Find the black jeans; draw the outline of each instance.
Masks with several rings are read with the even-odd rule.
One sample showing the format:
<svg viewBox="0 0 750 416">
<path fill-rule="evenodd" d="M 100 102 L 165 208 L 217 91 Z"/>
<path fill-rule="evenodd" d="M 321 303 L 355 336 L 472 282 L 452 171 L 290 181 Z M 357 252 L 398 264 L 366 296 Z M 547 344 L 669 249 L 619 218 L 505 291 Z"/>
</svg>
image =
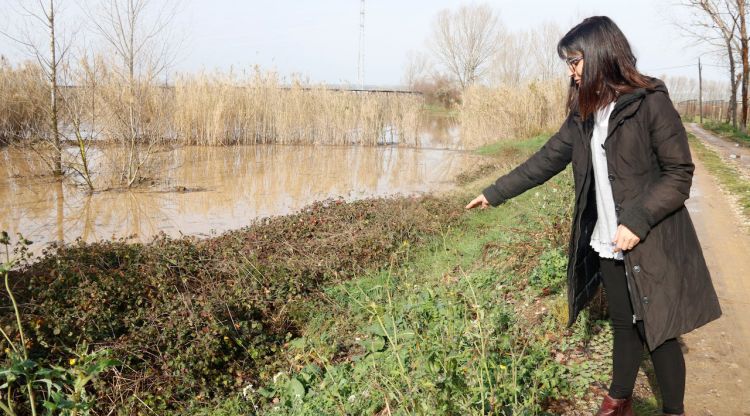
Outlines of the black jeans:
<svg viewBox="0 0 750 416">
<path fill-rule="evenodd" d="M 638 370 L 642 359 L 645 336 L 643 322 L 639 320 L 635 326 L 633 322 L 633 310 L 629 297 L 623 260 L 600 258 L 600 268 L 607 298 L 614 339 L 613 346 L 613 379 L 609 391 L 610 396 L 614 398 L 624 398 L 632 394 Z M 671 414 L 682 414 L 686 375 L 684 358 L 677 339 L 673 338 L 666 341 L 650 353 L 656 376 L 661 391 L 663 402 L 663 412 Z"/>
</svg>

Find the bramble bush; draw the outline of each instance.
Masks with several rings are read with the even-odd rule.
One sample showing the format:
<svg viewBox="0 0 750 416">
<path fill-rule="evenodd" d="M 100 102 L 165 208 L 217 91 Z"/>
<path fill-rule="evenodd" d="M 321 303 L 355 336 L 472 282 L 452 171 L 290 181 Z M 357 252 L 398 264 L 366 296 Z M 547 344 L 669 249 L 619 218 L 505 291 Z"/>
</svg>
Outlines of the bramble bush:
<svg viewBox="0 0 750 416">
<path fill-rule="evenodd" d="M 22 264 L 28 259 L 28 247 L 32 242 L 20 235 L 11 257 L 9 234 L 4 230 L 0 234 L 0 245 L 4 249 L 5 261 L 0 262 L 0 273 L 10 305 L 12 320 L 15 325 L 10 324 L 1 328 L 5 358 L 0 365 L 0 399 L 0 411 L 5 415 L 12 416 L 29 414 L 35 416 L 42 406 L 49 414 L 57 414 L 73 416 L 83 416 L 88 415 L 96 400 L 89 393 L 86 387 L 103 372 L 120 363 L 109 358 L 110 350 L 104 349 L 90 352 L 87 344 L 76 345 L 76 350 L 69 350 L 71 357 L 66 366 L 49 364 L 45 359 L 35 360 L 29 353 L 31 343 L 24 328 L 24 322 L 28 318 L 21 314 L 19 306 L 10 284 L 10 271 Z"/>
<path fill-rule="evenodd" d="M 282 365 L 274 358 L 315 309 L 309 305 L 322 285 L 348 280 L 360 271 L 404 258 L 403 242 L 416 243 L 462 217 L 462 205 L 430 196 L 367 199 L 348 203 L 331 199 L 315 203 L 295 214 L 262 219 L 245 228 L 204 240 L 191 238 L 171 239 L 162 235 L 149 244 L 128 243 L 122 240 L 86 244 L 81 242 L 52 250 L 38 261 L 11 272 L 11 280 L 28 321 L 30 357 L 56 366 L 68 360 L 70 348 L 83 343 L 112 350 L 112 356 L 121 362 L 117 369 L 93 382 L 92 389 L 102 413 L 135 414 L 145 410 L 162 414 L 207 401 L 228 390 L 237 391 L 250 384 L 270 379 Z M 2 326 L 11 324 L 12 315 L 3 311 Z M 8 361 L 9 357 L 0 353 L 0 359 Z"/>
<path fill-rule="evenodd" d="M 541 290 L 545 293 L 557 293 L 565 287 L 566 283 L 568 257 L 560 248 L 544 251 L 540 256 L 538 265 L 533 270 L 529 278 L 529 283 L 534 287 Z"/>
</svg>

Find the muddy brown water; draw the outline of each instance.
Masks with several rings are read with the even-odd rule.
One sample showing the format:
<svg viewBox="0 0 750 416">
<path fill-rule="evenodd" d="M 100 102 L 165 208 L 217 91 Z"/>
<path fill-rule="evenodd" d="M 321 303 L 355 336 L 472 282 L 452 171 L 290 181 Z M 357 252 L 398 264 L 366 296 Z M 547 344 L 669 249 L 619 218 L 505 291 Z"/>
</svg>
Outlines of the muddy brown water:
<svg viewBox="0 0 750 416">
<path fill-rule="evenodd" d="M 71 242 L 78 238 L 88 241 L 132 236 L 134 241 L 148 241 L 161 231 L 171 236 L 190 235 L 204 237 L 247 225 L 255 218 L 294 212 L 314 201 L 329 198 L 357 199 L 372 196 L 413 195 L 451 188 L 454 176 L 482 161 L 482 157 L 460 150 L 438 147 L 446 144 L 428 140 L 424 148 L 344 146 L 266 145 L 219 147 L 182 147 L 162 155 L 157 169 L 151 172 L 158 180 L 130 191 L 111 190 L 90 195 L 81 187 L 33 174 L 42 170 L 34 156 L 12 148 L 0 149 L 0 188 L 0 228 L 14 235 L 18 232 L 35 242 L 34 251 L 38 253 L 45 244 L 54 241 Z M 100 171 L 108 159 L 100 155 L 94 162 Z"/>
</svg>

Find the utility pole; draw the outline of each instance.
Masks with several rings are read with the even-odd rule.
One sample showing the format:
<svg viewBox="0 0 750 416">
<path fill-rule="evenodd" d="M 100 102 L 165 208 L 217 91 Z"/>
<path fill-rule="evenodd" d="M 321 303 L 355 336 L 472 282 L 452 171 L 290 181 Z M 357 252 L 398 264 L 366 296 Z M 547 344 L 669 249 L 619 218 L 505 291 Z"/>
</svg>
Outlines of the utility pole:
<svg viewBox="0 0 750 416">
<path fill-rule="evenodd" d="M 365 0 L 361 0 L 360 18 L 359 31 L 359 45 L 358 68 L 358 83 L 360 84 L 360 88 L 364 90 L 364 62 L 365 58 L 364 51 L 364 35 L 365 13 Z"/>
<path fill-rule="evenodd" d="M 698 59 L 699 82 L 699 114 L 701 126 L 703 123 L 703 113 L 702 92 L 702 68 L 700 60 L 700 56 Z"/>
</svg>

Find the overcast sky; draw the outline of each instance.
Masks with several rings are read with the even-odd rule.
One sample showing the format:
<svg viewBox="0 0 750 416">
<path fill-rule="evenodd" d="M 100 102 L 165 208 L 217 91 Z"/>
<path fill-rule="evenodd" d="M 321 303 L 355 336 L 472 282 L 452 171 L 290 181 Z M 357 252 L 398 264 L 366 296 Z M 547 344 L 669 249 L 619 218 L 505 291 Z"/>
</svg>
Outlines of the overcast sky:
<svg viewBox="0 0 750 416">
<path fill-rule="evenodd" d="M 357 81 L 357 70 L 360 0 L 285 0 L 269 1 L 247 0 L 182 0 L 181 11 L 173 25 L 181 35 L 182 43 L 174 70 L 181 72 L 248 67 L 256 64 L 267 69 L 274 69 L 285 75 L 296 73 L 304 75 L 314 82 L 343 83 Z M 686 20 L 685 12 L 668 0 L 648 0 L 610 1 L 497 0 L 488 2 L 498 13 L 503 24 L 511 31 L 535 27 L 546 21 L 556 22 L 566 30 L 588 15 L 605 14 L 617 23 L 631 42 L 637 57 L 639 69 L 650 75 L 685 75 L 697 78 L 697 57 L 703 51 L 694 45 L 694 41 L 684 38 L 671 22 Z M 365 83 L 382 85 L 400 84 L 407 55 L 410 50 L 423 50 L 435 15 L 443 8 L 456 8 L 466 2 L 457 0 L 367 0 L 365 24 Z M 13 19 L 8 7 L 17 0 L 0 0 L 0 30 L 11 27 Z M 3 36 L 0 40 L 0 52 L 15 61 L 23 55 L 11 41 Z M 704 68 L 704 79 L 724 80 L 726 69 L 718 66 L 708 66 Z M 72 0 L 60 0 L 66 4 L 68 13 L 78 7 Z M 719 63 L 706 56 L 704 62 L 710 65 Z"/>
</svg>

